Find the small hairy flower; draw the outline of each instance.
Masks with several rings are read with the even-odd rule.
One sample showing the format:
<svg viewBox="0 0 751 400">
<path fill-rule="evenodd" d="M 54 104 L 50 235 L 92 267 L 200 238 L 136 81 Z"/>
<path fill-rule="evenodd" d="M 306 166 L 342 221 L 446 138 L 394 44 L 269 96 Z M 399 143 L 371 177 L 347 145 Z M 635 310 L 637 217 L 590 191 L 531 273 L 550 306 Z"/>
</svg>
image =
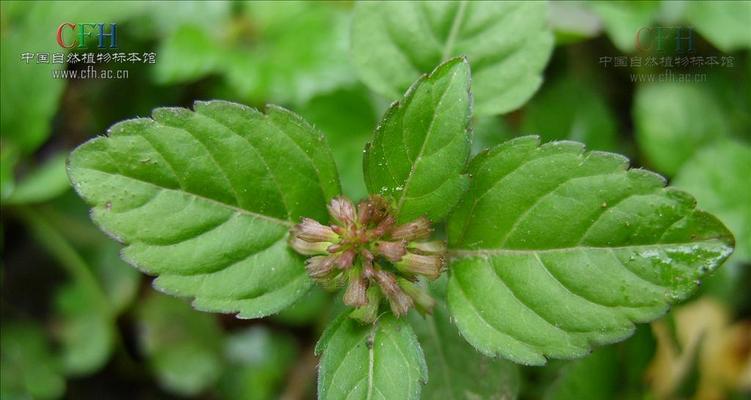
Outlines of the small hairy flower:
<svg viewBox="0 0 751 400">
<path fill-rule="evenodd" d="M 310 242 L 338 242 L 339 236 L 331 227 L 323 225 L 312 219 L 303 217 L 301 222 L 293 227 L 294 235 L 300 239 Z"/>
<path fill-rule="evenodd" d="M 289 245 L 296 251 L 301 254 L 306 255 L 319 255 L 328 253 L 328 249 L 331 245 L 331 243 L 325 242 L 309 242 L 293 235 L 290 236 Z"/>
<path fill-rule="evenodd" d="M 419 254 L 424 254 L 428 255 L 433 254 L 440 255 L 445 254 L 446 250 L 446 246 L 445 242 L 441 241 L 428 241 L 424 242 L 413 242 L 409 243 L 408 248 L 410 251 L 415 252 Z"/>
<path fill-rule="evenodd" d="M 375 244 L 379 254 L 383 256 L 390 261 L 395 262 L 399 261 L 406 253 L 406 248 L 404 242 L 396 242 L 380 241 Z"/>
<path fill-rule="evenodd" d="M 330 204 L 328 206 L 328 211 L 333 219 L 340 224 L 345 226 L 353 224 L 356 218 L 354 206 L 350 200 L 342 196 L 338 196 L 331 200 Z"/>
<path fill-rule="evenodd" d="M 395 263 L 397 269 L 403 272 L 415 275 L 422 275 L 432 280 L 436 279 L 439 276 L 443 266 L 443 256 L 437 255 L 427 255 L 407 253 L 401 260 Z"/>
<path fill-rule="evenodd" d="M 431 232 L 431 225 L 429 220 L 425 217 L 421 217 L 406 224 L 399 225 L 393 228 L 390 233 L 390 237 L 395 240 L 403 240 L 410 241 L 428 238 Z"/>
<path fill-rule="evenodd" d="M 378 283 L 389 302 L 390 307 L 393 313 L 398 317 L 406 314 L 413 304 L 412 300 L 401 288 L 398 283 L 395 275 L 389 272 L 378 269 L 375 273 L 375 281 Z"/>
<path fill-rule="evenodd" d="M 368 286 L 368 280 L 363 278 L 354 268 L 349 275 L 349 282 L 343 298 L 344 303 L 349 306 L 358 307 L 364 306 L 368 304 L 366 293 Z"/>
<path fill-rule="evenodd" d="M 315 256 L 306 260 L 306 270 L 311 278 L 316 279 L 320 279 L 325 277 L 331 273 L 335 265 L 334 264 L 335 260 L 333 256 Z"/>
<path fill-rule="evenodd" d="M 350 200 L 339 195 L 330 201 L 328 208 L 333 225 L 328 226 L 309 218 L 304 218 L 290 230 L 289 245 L 300 254 L 311 256 L 306 262 L 306 271 L 310 277 L 327 289 L 333 290 L 344 287 L 344 304 L 356 308 L 350 316 L 366 323 L 374 322 L 383 299 L 387 302 L 392 312 L 398 317 L 404 315 L 413 307 L 424 313 L 432 309 L 433 301 L 427 292 L 415 283 L 419 277 L 436 280 L 444 266 L 445 243 L 438 241 L 424 241 L 431 233 L 431 222 L 424 217 L 396 226 L 396 218 L 388 201 L 380 196 L 371 196 L 354 206 Z"/>
</svg>

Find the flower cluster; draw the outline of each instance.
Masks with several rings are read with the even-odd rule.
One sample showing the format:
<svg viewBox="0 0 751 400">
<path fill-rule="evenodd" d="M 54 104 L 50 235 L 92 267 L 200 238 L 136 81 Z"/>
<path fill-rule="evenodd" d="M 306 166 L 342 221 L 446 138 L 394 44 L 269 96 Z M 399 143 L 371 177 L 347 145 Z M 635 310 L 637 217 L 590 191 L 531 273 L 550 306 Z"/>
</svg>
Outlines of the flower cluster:
<svg viewBox="0 0 751 400">
<path fill-rule="evenodd" d="M 382 196 L 371 196 L 355 206 L 348 198 L 340 197 L 333 198 L 328 207 L 333 225 L 324 225 L 309 218 L 303 218 L 301 222 L 293 227 L 290 237 L 290 246 L 301 254 L 311 256 L 306 262 L 306 270 L 311 277 L 325 287 L 332 289 L 345 286 L 344 303 L 356 308 L 352 316 L 366 322 L 372 322 L 376 317 L 381 300 L 385 298 L 396 316 L 405 315 L 412 306 L 423 312 L 430 312 L 435 302 L 417 283 L 418 277 L 422 276 L 432 280 L 439 276 L 444 266 L 445 243 L 438 241 L 427 241 L 431 232 L 431 222 L 423 217 L 407 223 L 397 225 L 389 204 Z"/>
</svg>

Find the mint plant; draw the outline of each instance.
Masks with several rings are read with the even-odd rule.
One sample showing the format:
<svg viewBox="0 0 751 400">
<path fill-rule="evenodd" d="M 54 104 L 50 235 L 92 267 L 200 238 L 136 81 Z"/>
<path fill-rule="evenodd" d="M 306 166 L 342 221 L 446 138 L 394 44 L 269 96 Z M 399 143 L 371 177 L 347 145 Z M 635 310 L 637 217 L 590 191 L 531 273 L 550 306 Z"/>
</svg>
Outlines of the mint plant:
<svg viewBox="0 0 751 400">
<path fill-rule="evenodd" d="M 695 290 L 701 278 L 717 268 L 733 252 L 734 238 L 717 218 L 698 209 L 690 194 L 668 187 L 660 175 L 641 169 L 629 169 L 627 158 L 611 153 L 585 150 L 580 143 L 565 141 L 543 143 L 535 136 L 520 137 L 484 151 L 470 159 L 472 101 L 469 64 L 465 58 L 452 58 L 417 80 L 385 113 L 364 153 L 364 177 L 370 195 L 356 204 L 341 193 L 336 166 L 323 134 L 293 112 L 271 105 L 264 112 L 226 101 L 195 102 L 194 109 L 159 108 L 150 117 L 124 121 L 72 152 L 67 169 L 75 190 L 93 207 L 91 216 L 101 229 L 124 244 L 122 259 L 153 276 L 156 289 L 190 299 L 198 310 L 238 314 L 238 318 L 257 318 L 276 313 L 301 298 L 314 283 L 342 292 L 344 311 L 330 323 L 315 349 L 321 355 L 318 394 L 321 399 L 359 398 L 417 399 L 426 381 L 431 394 L 446 384 L 453 393 L 476 383 L 450 370 L 477 363 L 436 361 L 435 367 L 456 378 L 450 384 L 438 377 L 428 380 L 429 367 L 411 324 L 434 311 L 433 329 L 448 332 L 453 320 L 462 337 L 480 353 L 530 365 L 543 365 L 548 358 L 581 358 L 595 347 L 623 340 L 633 333 L 636 323 L 654 320 Z M 454 344 L 443 344 L 435 334 L 429 349 L 466 345 L 456 336 Z M 504 364 L 491 364 L 488 371 L 506 372 Z"/>
</svg>

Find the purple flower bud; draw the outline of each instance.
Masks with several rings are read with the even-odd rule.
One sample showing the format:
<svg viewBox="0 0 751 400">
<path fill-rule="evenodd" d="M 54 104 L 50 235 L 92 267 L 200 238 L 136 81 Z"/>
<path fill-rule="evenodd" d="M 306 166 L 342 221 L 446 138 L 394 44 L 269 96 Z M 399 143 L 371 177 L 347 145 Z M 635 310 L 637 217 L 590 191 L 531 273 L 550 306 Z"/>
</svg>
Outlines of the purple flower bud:
<svg viewBox="0 0 751 400">
<path fill-rule="evenodd" d="M 339 240 L 339 236 L 334 231 L 331 227 L 322 224 L 310 218 L 302 218 L 302 222 L 294 226 L 293 233 L 299 238 L 311 242 L 335 242 Z"/>
<path fill-rule="evenodd" d="M 310 242 L 303 240 L 299 238 L 294 235 L 290 235 L 289 244 L 294 250 L 303 255 L 312 255 L 327 254 L 327 249 L 332 243 L 326 242 Z"/>
<path fill-rule="evenodd" d="M 376 244 L 379 255 L 380 254 L 390 261 L 395 262 L 400 260 L 406 253 L 405 242 L 396 242 L 380 241 Z"/>
<path fill-rule="evenodd" d="M 354 260 L 356 256 L 356 252 L 352 249 L 348 249 L 339 254 L 336 261 L 337 266 L 342 269 L 346 269 L 352 267 Z"/>
<path fill-rule="evenodd" d="M 375 271 L 374 278 L 389 301 L 390 306 L 394 315 L 398 317 L 406 314 L 413 303 L 412 299 L 400 288 L 394 275 L 388 272 L 379 269 Z"/>
<path fill-rule="evenodd" d="M 428 238 L 431 231 L 431 223 L 426 217 L 422 217 L 405 224 L 399 225 L 393 228 L 390 233 L 390 237 L 395 240 L 403 240 L 410 241 Z"/>
<path fill-rule="evenodd" d="M 375 239 L 382 236 L 392 228 L 395 222 L 394 217 L 390 215 L 386 215 L 379 223 L 377 226 L 370 231 L 370 237 Z"/>
<path fill-rule="evenodd" d="M 382 196 L 374 195 L 359 203 L 357 207 L 358 215 L 358 221 L 363 227 L 371 223 L 378 223 L 389 213 L 389 204 Z"/>
<path fill-rule="evenodd" d="M 446 251 L 446 245 L 444 241 L 428 241 L 426 242 L 413 242 L 408 245 L 408 249 L 416 251 L 418 254 L 435 255 L 443 255 Z"/>
<path fill-rule="evenodd" d="M 364 306 L 368 303 L 368 299 L 366 293 L 368 286 L 368 281 L 360 276 L 359 270 L 352 269 L 349 274 L 349 282 L 343 298 L 344 303 L 349 306 L 358 307 Z"/>
<path fill-rule="evenodd" d="M 337 196 L 331 200 L 328 206 L 328 211 L 333 219 L 342 225 L 348 226 L 354 223 L 356 217 L 355 212 L 355 208 L 351 201 L 345 197 L 341 196 Z"/>
<path fill-rule="evenodd" d="M 399 262 L 395 263 L 396 268 L 402 272 L 415 275 L 422 275 L 432 280 L 433 280 L 439 277 L 443 264 L 443 256 L 435 255 L 426 255 L 410 253 L 407 253 Z"/>
<path fill-rule="evenodd" d="M 432 310 L 435 305 L 435 300 L 430 296 L 426 290 L 419 285 L 404 278 L 398 278 L 398 284 L 402 289 L 413 301 L 417 310 L 424 314 L 431 314 Z"/>
<path fill-rule="evenodd" d="M 325 278 L 333 270 L 334 266 L 335 256 L 315 256 L 306 260 L 306 269 L 310 277 L 314 279 L 318 279 Z"/>
</svg>

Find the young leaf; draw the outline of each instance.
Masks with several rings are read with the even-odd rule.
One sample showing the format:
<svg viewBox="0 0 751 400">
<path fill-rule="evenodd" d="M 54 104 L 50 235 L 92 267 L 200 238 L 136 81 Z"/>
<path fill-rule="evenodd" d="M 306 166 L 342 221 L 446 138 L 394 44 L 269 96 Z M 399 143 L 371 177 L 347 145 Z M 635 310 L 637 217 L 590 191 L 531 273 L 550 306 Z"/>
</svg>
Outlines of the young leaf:
<svg viewBox="0 0 751 400">
<path fill-rule="evenodd" d="M 480 155 L 470 163 L 469 172 L 473 177 L 469 190 L 449 220 L 448 235 L 454 257 L 448 291 L 449 306 L 462 335 L 479 350 L 488 355 L 499 355 L 520 363 L 539 365 L 545 363 L 545 358 L 574 358 L 586 354 L 592 346 L 622 340 L 633 332 L 635 322 L 646 322 L 661 316 L 671 303 L 685 298 L 697 287 L 698 279 L 715 268 L 732 253 L 733 237 L 715 217 L 695 208 L 695 200 L 685 192 L 663 187 L 666 181 L 658 175 L 641 169 L 628 170 L 628 160 L 616 154 L 584 151 L 583 145 L 573 142 L 553 142 L 540 146 L 537 137 L 523 137 L 508 142 Z"/>
<path fill-rule="evenodd" d="M 185 396 L 198 394 L 216 381 L 220 376 L 222 369 L 221 349 L 224 339 L 213 315 L 196 313 L 182 301 L 162 295 L 152 293 L 140 306 L 137 313 L 139 330 L 139 344 L 160 384 L 165 390 Z"/>
<path fill-rule="evenodd" d="M 356 5 L 352 29 L 352 44 L 353 60 L 363 80 L 373 89 L 391 98 L 398 97 L 420 74 L 431 71 L 434 66 L 455 56 L 465 55 L 472 63 L 474 70 L 476 112 L 481 115 L 505 113 L 516 109 L 532 96 L 542 82 L 541 73 L 552 51 L 553 37 L 547 25 L 547 5 L 543 2 L 475 2 L 464 1 L 460 2 L 360 2 Z"/>
<path fill-rule="evenodd" d="M 93 206 L 92 217 L 101 229 L 127 245 L 122 253 L 125 260 L 147 273 L 159 276 L 153 284 L 161 290 L 177 295 L 195 297 L 194 306 L 202 310 L 239 313 L 239 317 L 254 318 L 277 312 L 303 295 L 310 285 L 301 258 L 288 249 L 286 240 L 289 227 L 303 216 L 327 221 L 326 202 L 340 192 L 335 166 L 323 135 L 295 114 L 278 107 L 269 107 L 266 114 L 234 103 L 212 101 L 194 103 L 195 111 L 178 108 L 155 109 L 152 119 L 134 119 L 117 124 L 109 130 L 109 137 L 98 137 L 82 145 L 72 153 L 69 162 L 69 176 L 79 194 Z"/>
<path fill-rule="evenodd" d="M 316 354 L 323 353 L 319 368 L 318 389 L 318 398 L 323 400 L 359 398 L 376 399 L 403 399 L 408 400 L 419 399 L 422 385 L 427 381 L 427 369 L 422 351 L 416 337 L 409 324 L 388 314 L 384 315 L 372 325 L 362 325 L 344 313 L 328 327 L 316 348 Z"/>
<path fill-rule="evenodd" d="M 747 261 L 751 260 L 751 195 L 749 173 L 751 169 L 751 149 L 749 145 L 727 140 L 719 142 L 698 152 L 695 156 L 686 163 L 676 176 L 673 183 L 677 187 L 689 191 L 695 195 L 700 206 L 716 214 L 733 232 L 737 241 L 737 250 L 733 257 Z"/>
<path fill-rule="evenodd" d="M 446 278 L 431 284 L 431 292 L 436 302 L 432 315 L 420 316 L 416 313 L 410 314 L 410 320 L 425 354 L 430 374 L 428 382 L 423 391 L 423 399 L 512 399 L 517 397 L 520 382 L 518 368 L 513 364 L 503 359 L 486 357 L 476 351 L 462 339 L 454 325 L 450 320 L 449 312 L 444 300 L 446 292 Z"/>
<path fill-rule="evenodd" d="M 421 77 L 407 92 L 401 101 L 394 103 L 386 113 L 377 128 L 372 142 L 367 145 L 363 164 L 366 184 L 370 193 L 377 193 L 391 198 L 395 201 L 396 213 L 401 223 L 425 215 L 435 222 L 443 218 L 457 202 L 467 185 L 467 178 L 462 174 L 469 155 L 470 143 L 467 129 L 471 113 L 470 82 L 470 71 L 466 59 L 455 58 L 439 66 L 429 75 Z"/>
</svg>

